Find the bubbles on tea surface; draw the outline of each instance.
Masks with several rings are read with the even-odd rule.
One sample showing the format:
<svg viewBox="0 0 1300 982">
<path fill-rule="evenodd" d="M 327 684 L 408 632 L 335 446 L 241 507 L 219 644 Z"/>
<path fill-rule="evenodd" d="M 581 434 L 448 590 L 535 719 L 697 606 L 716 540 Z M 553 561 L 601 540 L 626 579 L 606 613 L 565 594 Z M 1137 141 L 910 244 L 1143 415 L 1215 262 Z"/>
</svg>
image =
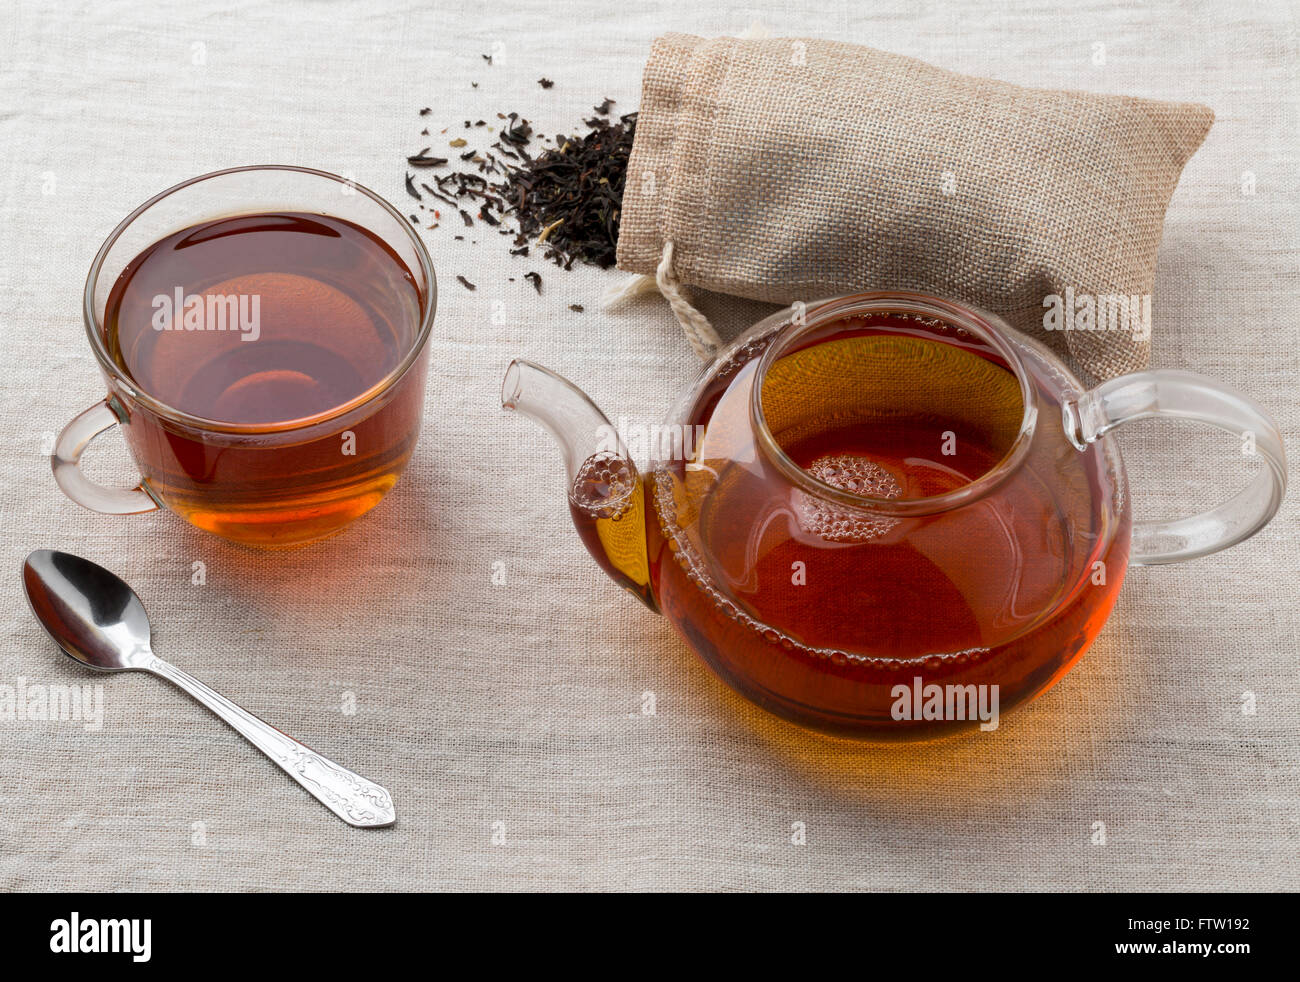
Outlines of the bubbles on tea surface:
<svg viewBox="0 0 1300 982">
<path fill-rule="evenodd" d="M 633 493 L 637 486 L 637 478 L 634 470 L 625 458 L 613 451 L 603 451 L 587 458 L 580 467 L 570 490 L 570 499 L 574 507 L 598 519 L 618 519 L 629 509 Z"/>
<path fill-rule="evenodd" d="M 881 498 L 894 498 L 901 494 L 901 487 L 889 471 L 867 458 L 850 454 L 832 454 L 817 458 L 807 469 L 812 476 L 823 482 L 858 495 Z"/>
<path fill-rule="evenodd" d="M 897 520 L 868 515 L 796 490 L 795 497 L 801 526 L 807 531 L 827 541 L 841 543 L 864 543 L 885 534 L 897 525 Z M 903 491 L 895 477 L 887 470 L 868 458 L 850 454 L 832 454 L 817 458 L 806 469 L 811 476 L 833 487 L 863 496 L 891 499 L 899 497 Z"/>
</svg>

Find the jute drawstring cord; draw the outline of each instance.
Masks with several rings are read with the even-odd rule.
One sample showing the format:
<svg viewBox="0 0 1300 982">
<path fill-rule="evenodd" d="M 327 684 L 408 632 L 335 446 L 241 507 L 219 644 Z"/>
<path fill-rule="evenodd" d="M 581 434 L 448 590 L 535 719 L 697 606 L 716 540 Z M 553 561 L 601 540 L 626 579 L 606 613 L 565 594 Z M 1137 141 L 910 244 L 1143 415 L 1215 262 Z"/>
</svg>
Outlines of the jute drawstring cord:
<svg viewBox="0 0 1300 982">
<path fill-rule="evenodd" d="M 707 318 L 686 299 L 682 286 L 673 269 L 674 243 L 668 240 L 664 246 L 662 257 L 653 277 L 646 275 L 634 275 L 608 289 L 602 297 L 602 305 L 608 310 L 633 297 L 652 292 L 661 293 L 668 302 L 691 347 L 702 360 L 710 361 L 721 347 L 721 339 Z"/>
</svg>

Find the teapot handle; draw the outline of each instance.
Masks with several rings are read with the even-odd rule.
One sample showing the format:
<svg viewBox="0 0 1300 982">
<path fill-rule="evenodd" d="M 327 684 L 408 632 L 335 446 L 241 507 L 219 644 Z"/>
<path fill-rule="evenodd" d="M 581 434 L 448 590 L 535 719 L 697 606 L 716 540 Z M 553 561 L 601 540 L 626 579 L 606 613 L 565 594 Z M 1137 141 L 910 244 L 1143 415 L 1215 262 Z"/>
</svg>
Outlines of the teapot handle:
<svg viewBox="0 0 1300 982">
<path fill-rule="evenodd" d="M 1278 510 L 1286 489 L 1286 460 L 1281 434 L 1265 410 L 1247 396 L 1211 379 L 1187 371 L 1153 370 L 1126 375 L 1103 383 L 1063 406 L 1065 431 L 1073 443 L 1081 450 L 1120 424 L 1137 419 L 1163 417 L 1196 420 L 1240 436 L 1244 455 L 1262 454 L 1264 465 L 1246 489 L 1210 510 L 1189 517 L 1167 521 L 1134 521 L 1130 562 L 1135 565 L 1154 565 L 1183 561 L 1219 551 L 1245 540 L 1266 525 Z"/>
</svg>

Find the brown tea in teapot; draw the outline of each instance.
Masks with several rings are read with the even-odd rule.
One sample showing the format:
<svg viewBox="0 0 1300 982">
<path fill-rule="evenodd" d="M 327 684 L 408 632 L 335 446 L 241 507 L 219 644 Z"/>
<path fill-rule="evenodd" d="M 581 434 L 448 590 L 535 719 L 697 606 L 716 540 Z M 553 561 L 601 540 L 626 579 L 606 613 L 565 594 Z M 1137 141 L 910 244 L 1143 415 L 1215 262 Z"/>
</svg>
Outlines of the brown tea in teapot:
<svg viewBox="0 0 1300 982">
<path fill-rule="evenodd" d="M 1025 358 L 1030 412 L 1017 374 L 990 344 L 939 319 L 886 311 L 837 320 L 764 360 L 773 335 L 740 349 L 697 390 L 682 422 L 704 434 L 690 459 L 658 459 L 644 484 L 617 453 L 596 454 L 582 462 L 570 494 L 570 508 L 581 535 L 609 573 L 668 617 L 725 681 L 767 708 L 825 730 L 911 739 L 974 724 L 997 725 L 996 714 L 1040 692 L 1064 674 L 1100 631 L 1123 581 L 1128 555 L 1127 510 L 1119 509 L 1121 528 L 1093 505 L 1095 497 L 1121 495 L 1105 453 L 1079 453 L 1057 424 L 1028 437 L 1035 418 L 1060 419 L 1061 392 L 1044 363 Z M 943 715 L 914 697 L 942 691 Z"/>
</svg>

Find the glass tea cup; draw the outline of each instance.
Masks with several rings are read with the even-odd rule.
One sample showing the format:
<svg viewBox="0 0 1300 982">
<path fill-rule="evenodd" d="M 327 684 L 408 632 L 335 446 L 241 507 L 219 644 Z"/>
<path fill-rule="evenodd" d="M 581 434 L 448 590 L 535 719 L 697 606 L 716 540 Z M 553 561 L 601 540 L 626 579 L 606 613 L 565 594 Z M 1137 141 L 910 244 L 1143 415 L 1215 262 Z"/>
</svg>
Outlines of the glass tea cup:
<svg viewBox="0 0 1300 982">
<path fill-rule="evenodd" d="M 133 211 L 112 232 L 93 260 L 84 291 L 84 318 L 87 336 L 108 388 L 107 396 L 75 417 L 60 433 L 51 456 L 54 475 L 63 493 L 82 506 L 106 514 L 135 514 L 166 507 L 197 527 L 256 548 L 298 545 L 331 535 L 373 508 L 394 485 L 417 442 L 427 369 L 427 345 L 436 308 L 436 280 L 427 249 L 404 217 L 374 192 L 330 173 L 292 166 L 264 165 L 229 169 L 195 177 L 157 195 Z M 141 386 L 111 350 L 106 314 L 115 284 L 142 254 L 174 232 L 219 219 L 287 213 L 335 218 L 362 230 L 402 263 L 418 298 L 402 315 L 406 349 L 386 376 L 348 400 L 315 413 L 271 422 L 232 422 L 191 415 Z M 119 424 L 142 479 L 134 489 L 108 488 L 88 479 L 79 462 L 91 439 Z M 308 322 L 318 312 L 308 307 Z"/>
</svg>

